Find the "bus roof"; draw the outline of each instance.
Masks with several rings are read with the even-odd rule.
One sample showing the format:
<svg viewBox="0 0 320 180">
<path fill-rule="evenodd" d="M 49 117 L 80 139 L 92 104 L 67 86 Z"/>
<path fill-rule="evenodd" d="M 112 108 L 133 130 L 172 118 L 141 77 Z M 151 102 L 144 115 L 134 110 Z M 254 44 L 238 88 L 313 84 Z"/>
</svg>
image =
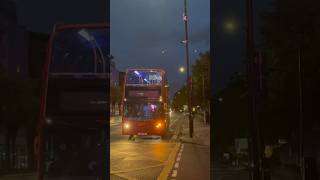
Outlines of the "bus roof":
<svg viewBox="0 0 320 180">
<path fill-rule="evenodd" d="M 160 72 L 164 74 L 166 73 L 166 71 L 160 68 L 129 68 L 125 70 L 127 71 L 126 72 L 137 70 L 138 71 L 151 71 Z"/>
</svg>

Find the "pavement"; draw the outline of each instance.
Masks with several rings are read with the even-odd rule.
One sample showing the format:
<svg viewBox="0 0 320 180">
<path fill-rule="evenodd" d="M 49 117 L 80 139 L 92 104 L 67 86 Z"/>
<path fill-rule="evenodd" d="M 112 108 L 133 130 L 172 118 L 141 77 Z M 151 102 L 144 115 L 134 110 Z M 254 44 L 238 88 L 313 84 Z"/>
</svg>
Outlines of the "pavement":
<svg viewBox="0 0 320 180">
<path fill-rule="evenodd" d="M 189 137 L 189 122 L 187 116 L 185 116 L 185 121 L 183 122 L 181 134 L 179 140 L 180 140 L 180 144 L 178 153 L 175 159 L 174 165 L 171 170 L 170 175 L 169 173 L 168 179 L 183 180 L 195 180 L 193 179 L 210 180 L 210 125 L 205 124 L 203 120 L 203 116 L 197 114 L 194 119 L 194 134 L 192 138 Z"/>
<path fill-rule="evenodd" d="M 244 169 L 238 169 L 230 167 L 226 168 L 214 168 L 213 176 L 215 180 L 248 180 L 249 178 L 249 171 Z M 271 168 L 270 180 L 298 180 L 299 178 L 298 174 L 297 173 L 294 169 L 286 167 L 278 166 Z"/>
</svg>

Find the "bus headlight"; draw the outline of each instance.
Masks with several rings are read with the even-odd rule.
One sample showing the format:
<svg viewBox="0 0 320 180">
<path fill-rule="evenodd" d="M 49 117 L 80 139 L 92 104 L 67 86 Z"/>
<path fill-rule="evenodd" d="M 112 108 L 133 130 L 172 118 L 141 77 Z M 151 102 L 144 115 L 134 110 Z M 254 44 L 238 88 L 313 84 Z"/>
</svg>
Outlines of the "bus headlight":
<svg viewBox="0 0 320 180">
<path fill-rule="evenodd" d="M 156 126 L 156 128 L 161 128 L 162 127 L 162 123 L 158 123 Z"/>
<path fill-rule="evenodd" d="M 130 127 L 129 123 L 124 123 L 124 127 L 125 129 L 129 129 Z"/>
</svg>

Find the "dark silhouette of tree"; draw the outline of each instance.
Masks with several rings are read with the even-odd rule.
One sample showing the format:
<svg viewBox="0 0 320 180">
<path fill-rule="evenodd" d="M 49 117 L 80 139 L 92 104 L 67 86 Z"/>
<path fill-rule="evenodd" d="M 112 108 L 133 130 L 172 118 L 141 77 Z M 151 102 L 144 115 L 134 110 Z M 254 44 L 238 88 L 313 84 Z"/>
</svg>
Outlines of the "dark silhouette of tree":
<svg viewBox="0 0 320 180">
<path fill-rule="evenodd" d="M 204 53 L 200 53 L 198 58 L 195 63 L 191 68 L 192 72 L 192 97 L 193 105 L 199 105 L 203 108 L 208 107 L 209 94 L 210 88 L 210 82 L 209 78 L 210 66 L 210 54 L 211 53 L 208 52 Z"/>
<path fill-rule="evenodd" d="M 187 105 L 187 89 L 185 85 L 181 87 L 174 95 L 173 100 L 171 106 L 171 108 L 175 110 L 175 111 L 179 111 L 183 109 L 183 105 Z"/>
<path fill-rule="evenodd" d="M 210 64 L 210 54 L 211 53 L 207 52 L 205 53 L 200 53 L 198 58 L 195 63 L 191 68 L 192 84 L 192 106 L 196 106 L 198 105 L 202 107 L 203 108 L 208 108 L 210 85 L 209 75 L 210 69 L 209 70 Z M 186 86 L 182 86 L 175 94 L 173 100 L 172 107 L 177 110 L 181 110 L 183 105 L 187 105 Z"/>
<path fill-rule="evenodd" d="M 292 0 L 276 0 L 274 3 L 274 11 L 263 14 L 263 20 L 264 24 L 262 28 L 264 41 L 264 47 L 269 71 L 267 88 L 268 89 L 267 105 L 263 123 L 270 128 L 264 132 L 266 136 L 270 136 L 274 138 L 281 136 L 289 138 L 297 135 L 299 111 L 299 87 L 298 59 L 300 54 L 301 60 L 303 99 L 303 111 L 305 128 L 310 130 L 318 128 L 320 123 L 319 119 L 318 104 L 320 100 L 319 88 L 320 90 L 320 50 L 319 52 L 320 30 L 319 20 L 320 18 L 320 2 L 311 0 L 304 1 Z"/>
<path fill-rule="evenodd" d="M 117 103 L 119 106 L 121 99 L 121 94 L 122 92 L 120 87 L 118 86 L 112 86 L 114 85 L 110 86 L 110 93 L 111 109 L 111 115 L 115 115 L 116 105 Z"/>
<path fill-rule="evenodd" d="M 217 152 L 226 151 L 228 147 L 233 146 L 235 138 L 243 138 L 248 137 L 249 126 L 248 121 L 248 104 L 247 97 L 246 76 L 236 73 L 230 80 L 224 89 L 219 92 L 215 94 L 214 101 L 213 123 L 214 139 L 214 145 L 217 149 L 216 153 Z"/>
</svg>

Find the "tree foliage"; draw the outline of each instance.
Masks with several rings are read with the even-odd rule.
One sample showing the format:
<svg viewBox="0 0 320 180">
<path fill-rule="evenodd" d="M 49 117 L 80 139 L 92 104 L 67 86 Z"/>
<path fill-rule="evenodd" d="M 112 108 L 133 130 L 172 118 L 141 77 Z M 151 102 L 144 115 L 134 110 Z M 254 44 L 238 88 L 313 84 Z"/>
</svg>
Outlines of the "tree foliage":
<svg viewBox="0 0 320 180">
<path fill-rule="evenodd" d="M 183 107 L 183 105 L 187 105 L 187 88 L 185 85 L 181 87 L 174 95 L 173 100 L 171 105 L 171 109 L 172 108 L 177 111 L 181 110 Z"/>
<path fill-rule="evenodd" d="M 269 73 L 268 78 L 268 95 L 264 123 L 269 125 L 273 124 L 273 131 L 280 132 L 276 135 L 288 137 L 296 133 L 297 129 L 299 113 L 299 74 L 298 70 L 299 66 L 298 62 L 300 54 L 301 61 L 303 98 L 303 107 L 304 119 L 306 126 L 313 127 L 319 124 L 319 115 L 317 105 L 320 100 L 320 96 L 318 92 L 320 88 L 320 53 L 319 49 L 320 35 L 320 10 L 320 2 L 309 0 L 305 1 L 291 0 L 276 0 L 274 3 L 274 11 L 264 14 L 263 18 L 264 24 L 262 28 L 264 40 L 264 46 Z"/>
<path fill-rule="evenodd" d="M 210 69 L 210 54 L 211 53 L 208 52 L 204 53 L 200 53 L 198 58 L 195 63 L 195 64 L 192 65 L 191 70 L 192 86 L 191 84 L 192 90 L 192 106 L 196 106 L 198 105 L 202 107 L 203 108 L 208 106 L 210 86 L 210 80 L 209 75 Z M 187 88 L 184 84 L 175 94 L 173 99 L 172 106 L 172 107 L 177 110 L 181 110 L 183 105 L 187 105 Z"/>
<path fill-rule="evenodd" d="M 214 103 L 213 121 L 214 141 L 214 145 L 218 151 L 223 149 L 225 150 L 234 143 L 234 138 L 244 137 L 248 137 L 249 124 L 248 119 L 248 106 L 247 95 L 246 76 L 240 73 L 235 73 L 223 90 L 215 94 Z"/>
<path fill-rule="evenodd" d="M 118 104 L 119 105 L 121 100 L 121 96 L 122 90 L 119 86 L 115 86 L 113 85 L 111 86 L 110 87 L 110 93 L 111 109 L 111 114 L 113 115 L 115 114 L 116 104 Z"/>
<path fill-rule="evenodd" d="M 191 68 L 192 72 L 192 95 L 193 105 L 199 105 L 203 107 L 203 108 L 208 106 L 208 103 L 210 91 L 210 80 L 209 76 L 210 68 L 210 54 L 211 53 L 208 52 L 204 53 L 200 53 L 198 58 L 195 63 Z"/>
</svg>

